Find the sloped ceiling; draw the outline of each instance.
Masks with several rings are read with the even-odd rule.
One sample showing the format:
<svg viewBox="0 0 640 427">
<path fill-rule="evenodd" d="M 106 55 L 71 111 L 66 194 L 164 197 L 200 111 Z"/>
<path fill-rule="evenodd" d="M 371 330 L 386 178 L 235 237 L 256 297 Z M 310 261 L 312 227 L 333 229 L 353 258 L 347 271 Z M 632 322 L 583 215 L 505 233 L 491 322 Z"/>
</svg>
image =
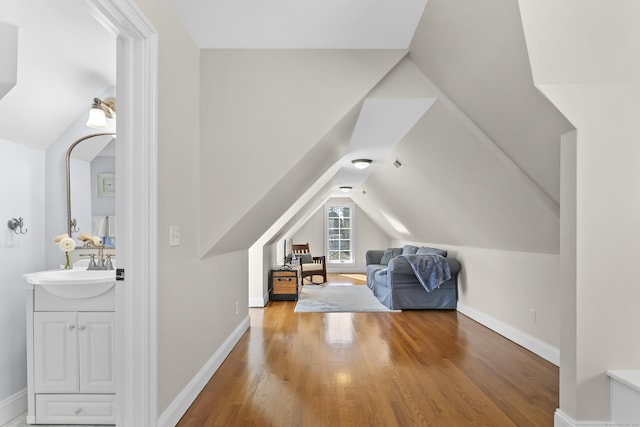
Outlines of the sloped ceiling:
<svg viewBox="0 0 640 427">
<path fill-rule="evenodd" d="M 425 76 L 426 82 L 413 89 L 414 93 L 425 90 L 438 100 L 383 166 L 379 167 L 364 184 L 367 194 L 355 193 L 353 198 L 392 238 L 464 246 L 551 253 L 559 252 L 559 152 L 560 136 L 572 129 L 571 125 L 533 85 L 517 2 L 499 1 L 471 2 L 456 0 L 430 0 L 411 44 L 409 59 Z M 397 170 L 390 165 L 397 156 L 404 164 Z"/>
<path fill-rule="evenodd" d="M 202 103 L 201 138 L 201 217 L 206 218 L 201 227 L 202 256 L 222 253 L 249 247 L 327 170 L 340 160 L 346 151 L 354 124 L 344 138 L 324 139 L 340 123 L 366 95 L 406 54 L 404 50 L 349 51 L 339 50 L 305 51 L 289 50 L 228 50 L 206 49 L 201 54 L 201 95 L 210 102 Z M 221 200 L 226 202 L 223 210 L 220 205 Z"/>
<path fill-rule="evenodd" d="M 572 129 L 571 125 L 534 86 L 517 1 L 495 0 L 477 2 L 462 0 L 430 0 L 419 24 L 410 48 L 410 57 L 428 78 L 444 93 L 485 133 L 548 195 L 558 204 L 559 198 L 559 135 Z"/>
<path fill-rule="evenodd" d="M 203 175 L 203 200 L 210 199 L 211 210 L 205 206 L 201 216 L 215 219 L 201 249 L 213 253 L 249 246 L 259 238 L 273 240 L 260 233 L 277 221 L 290 226 L 297 218 L 278 219 L 315 180 L 340 160 L 336 151 L 324 152 L 314 142 L 340 147 L 343 155 L 358 144 L 358 131 L 350 141 L 329 140 L 317 133 L 323 129 L 328 135 L 336 113 L 344 116 L 351 111 L 341 91 L 333 92 L 331 85 L 352 81 L 351 96 L 359 92 L 361 106 L 370 98 L 428 98 L 436 101 L 401 141 L 390 141 L 392 152 L 363 179 L 355 179 L 352 197 L 378 225 L 396 239 L 513 250 L 557 253 L 559 249 L 559 147 L 561 135 L 573 127 L 533 86 L 517 2 L 502 0 L 471 2 L 460 0 L 429 0 L 423 13 L 400 8 L 390 13 L 381 1 L 376 7 L 390 26 L 399 22 L 416 30 L 409 44 L 409 56 L 378 77 L 379 84 L 366 93 L 357 88 L 356 68 L 340 69 L 340 80 L 325 80 L 327 75 L 338 75 L 331 67 L 319 72 L 327 64 L 324 51 L 308 48 L 363 47 L 337 22 L 332 31 L 324 31 L 323 44 L 295 25 L 277 25 L 281 13 L 296 22 L 306 22 L 298 6 L 287 9 L 282 5 L 255 13 L 221 0 L 197 7 L 196 2 L 172 2 L 202 47 L 230 48 L 234 47 L 269 48 L 237 50 L 208 49 L 203 61 L 221 53 L 237 57 L 222 64 L 226 76 L 205 65 L 203 73 L 217 73 L 216 78 L 202 80 L 219 88 L 204 95 L 214 103 L 201 130 L 207 164 L 215 166 Z M 231 173 L 214 157 L 219 142 L 240 153 L 250 146 L 259 161 L 252 166 L 253 178 L 239 178 L 221 192 L 208 190 Z M 352 27 L 376 28 L 377 22 L 354 1 Z M 297 52 L 307 56 L 306 65 L 315 64 L 312 72 L 290 57 L 277 57 L 290 47 L 306 48 Z M 307 167 L 285 164 L 266 173 L 268 161 L 277 152 L 292 162 L 307 162 Z M 246 30 L 240 33 L 229 25 L 204 33 L 206 18 L 215 15 L 216 20 L 231 22 Z M 383 42 L 370 35 L 368 48 L 381 49 L 392 39 L 401 48 L 407 39 L 389 37 Z M 324 28 L 330 28 L 331 13 L 313 15 Z M 336 183 L 350 185 L 346 168 L 336 174 Z M 216 208 L 215 200 L 234 200 L 223 212 Z M 327 185 L 316 196 L 316 205 L 325 202 Z M 400 170 L 389 165 L 397 157 L 405 164 Z M 371 77 L 383 69 L 370 67 L 364 76 Z M 344 59 L 364 52 L 343 50 Z M 253 86 L 259 97 L 246 91 L 246 86 Z M 334 117 L 318 127 L 320 117 Z M 270 231 L 275 235 L 287 234 L 285 229 Z M 315 210 L 313 203 L 306 203 L 305 211 Z M 352 128 L 366 119 L 362 113 Z M 245 27 L 247 22 L 255 24 L 253 30 Z M 235 59 L 244 55 L 243 65 Z M 326 10 L 336 6 L 329 1 Z M 258 131 L 253 137 L 246 130 Z M 376 155 L 372 145 L 369 156 Z M 236 106 L 234 97 L 243 101 Z"/>
<path fill-rule="evenodd" d="M 116 85 L 116 38 L 94 19 L 78 0 L 0 0 L 0 21 L 18 26 L 18 60 L 17 83 L 0 101 L 0 138 L 45 150 L 77 118 L 88 111 L 93 98 Z"/>
</svg>

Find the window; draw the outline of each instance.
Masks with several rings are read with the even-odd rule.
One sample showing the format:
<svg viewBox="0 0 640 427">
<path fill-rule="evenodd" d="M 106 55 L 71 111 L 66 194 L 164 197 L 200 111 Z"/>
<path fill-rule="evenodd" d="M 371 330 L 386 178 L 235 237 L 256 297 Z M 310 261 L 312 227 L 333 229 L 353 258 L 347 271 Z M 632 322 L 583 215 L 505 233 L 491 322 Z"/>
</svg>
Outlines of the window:
<svg viewBox="0 0 640 427">
<path fill-rule="evenodd" d="M 354 218 L 355 208 L 353 203 L 332 203 L 326 205 L 326 213 L 325 217 L 326 223 L 326 246 L 328 249 L 328 263 L 354 263 Z"/>
</svg>

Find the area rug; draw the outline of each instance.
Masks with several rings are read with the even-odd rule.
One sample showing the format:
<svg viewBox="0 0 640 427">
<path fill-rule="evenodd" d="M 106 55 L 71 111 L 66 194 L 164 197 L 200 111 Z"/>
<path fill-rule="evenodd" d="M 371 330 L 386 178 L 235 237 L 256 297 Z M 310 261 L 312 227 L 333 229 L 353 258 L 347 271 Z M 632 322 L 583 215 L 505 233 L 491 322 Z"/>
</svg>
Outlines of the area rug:
<svg viewBox="0 0 640 427">
<path fill-rule="evenodd" d="M 358 280 L 366 282 L 366 274 L 359 274 L 355 273 L 353 274 L 341 273 L 340 276 L 342 276 L 356 280 Z"/>
<path fill-rule="evenodd" d="M 359 285 L 304 285 L 300 293 L 294 312 L 395 312 L 399 310 L 390 310 L 379 302 L 372 292 L 367 286 Z"/>
</svg>

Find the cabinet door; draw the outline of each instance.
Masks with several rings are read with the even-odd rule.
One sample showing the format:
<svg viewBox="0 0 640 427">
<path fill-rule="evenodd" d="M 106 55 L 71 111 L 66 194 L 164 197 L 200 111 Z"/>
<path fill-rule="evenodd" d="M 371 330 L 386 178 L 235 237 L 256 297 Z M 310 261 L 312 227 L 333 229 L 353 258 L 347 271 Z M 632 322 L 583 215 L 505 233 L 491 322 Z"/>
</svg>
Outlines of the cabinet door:
<svg viewBox="0 0 640 427">
<path fill-rule="evenodd" d="M 34 317 L 34 360 L 34 387 L 36 393 L 70 393 L 78 391 L 78 377 L 77 362 L 78 355 L 76 323 L 76 313 L 64 312 L 35 312 Z"/>
<path fill-rule="evenodd" d="M 80 385 L 80 393 L 115 393 L 114 333 L 115 321 L 113 312 L 80 312 L 78 317 L 79 359 Z"/>
</svg>

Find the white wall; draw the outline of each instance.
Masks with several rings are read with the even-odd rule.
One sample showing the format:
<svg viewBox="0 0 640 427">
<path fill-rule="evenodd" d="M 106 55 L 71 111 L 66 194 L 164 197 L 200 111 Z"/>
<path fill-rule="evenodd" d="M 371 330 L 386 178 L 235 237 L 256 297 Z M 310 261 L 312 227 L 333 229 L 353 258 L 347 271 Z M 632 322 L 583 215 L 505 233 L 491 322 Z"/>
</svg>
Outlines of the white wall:
<svg viewBox="0 0 640 427">
<path fill-rule="evenodd" d="M 459 310 L 552 362 L 559 365 L 560 329 L 560 257 L 556 254 L 535 253 L 466 247 L 424 242 L 394 241 L 392 246 L 399 247 L 408 244 L 446 249 L 449 257 L 457 258 L 463 265 L 458 277 Z M 536 310 L 536 322 L 530 321 L 529 315 L 531 308 Z"/>
<path fill-rule="evenodd" d="M 530 56 L 535 84 L 576 127 L 575 174 L 575 218 L 562 222 L 575 228 L 575 264 L 564 267 L 568 272 L 575 267 L 575 330 L 567 333 L 572 339 L 562 341 L 562 352 L 576 357 L 566 368 L 575 370 L 575 376 L 561 376 L 561 411 L 579 421 L 610 421 L 610 381 L 606 374 L 607 369 L 638 369 L 640 365 L 640 340 L 633 338 L 633 331 L 640 323 L 640 289 L 634 276 L 633 266 L 625 268 L 628 259 L 634 260 L 638 251 L 640 207 L 640 150 L 637 118 L 640 114 L 640 58 L 632 53 L 640 50 L 640 3 L 632 1 L 616 2 L 614 8 L 609 2 L 570 0 L 559 2 L 551 0 L 520 0 L 519 4 Z M 573 300 L 568 307 L 573 311 Z"/>
<path fill-rule="evenodd" d="M 563 136 L 561 150 L 561 163 L 562 167 L 561 184 L 561 223 L 560 250 L 561 270 L 560 319 L 560 334 L 561 338 L 560 353 L 561 357 L 560 364 L 560 407 L 570 416 L 575 417 L 577 413 L 577 370 L 576 366 L 577 356 L 576 352 L 577 322 L 576 310 L 577 304 L 576 251 L 576 214 L 577 144 L 577 130 Z"/>
<path fill-rule="evenodd" d="M 355 248 L 354 252 L 355 262 L 353 265 L 337 265 L 327 264 L 327 272 L 366 272 L 365 254 L 367 250 L 374 249 L 384 249 L 390 246 L 390 239 L 371 219 L 362 209 L 355 205 Z M 311 251 L 313 255 L 327 255 L 325 247 L 325 224 L 324 220 L 325 210 L 324 206 L 315 212 L 311 218 L 292 236 L 294 244 L 299 243 L 309 243 Z M 338 202 L 343 201 L 352 202 L 350 199 L 340 198 L 332 198 L 328 202 Z"/>
<path fill-rule="evenodd" d="M 200 154 L 200 52 L 184 29 L 166 0 L 138 0 L 137 4 L 159 33 L 158 144 L 158 409 L 163 421 L 172 420 L 188 407 L 198 381 L 207 381 L 212 360 L 226 350 L 227 340 L 243 325 L 248 325 L 248 296 L 247 249 L 222 254 L 201 260 L 199 254 L 200 240 L 202 236 L 200 225 Z M 169 247 L 169 225 L 181 226 L 180 245 Z M 206 141 L 215 145 L 217 154 L 224 152 L 226 141 Z M 213 190 L 219 186 L 228 184 L 228 180 L 223 183 L 217 182 L 202 184 Z"/>
<path fill-rule="evenodd" d="M 44 229 L 45 221 L 44 198 L 44 151 L 0 139 L 0 180 L 3 184 L 0 189 L 0 282 L 0 425 L 16 416 L 26 408 L 26 395 L 23 391 L 26 387 L 26 324 L 24 280 L 20 275 L 44 269 Z M 24 225 L 28 232 L 24 235 L 17 235 L 7 227 L 7 220 L 20 217 L 24 217 Z M 22 396 L 23 401 L 13 402 L 12 397 L 16 398 Z"/>
<path fill-rule="evenodd" d="M 325 248 L 324 235 L 324 214 L 325 208 L 323 204 L 292 236 L 292 240 L 293 244 L 299 244 L 308 243 L 312 255 L 317 256 L 327 255 Z M 357 210 L 355 215 L 359 217 Z"/>
</svg>

